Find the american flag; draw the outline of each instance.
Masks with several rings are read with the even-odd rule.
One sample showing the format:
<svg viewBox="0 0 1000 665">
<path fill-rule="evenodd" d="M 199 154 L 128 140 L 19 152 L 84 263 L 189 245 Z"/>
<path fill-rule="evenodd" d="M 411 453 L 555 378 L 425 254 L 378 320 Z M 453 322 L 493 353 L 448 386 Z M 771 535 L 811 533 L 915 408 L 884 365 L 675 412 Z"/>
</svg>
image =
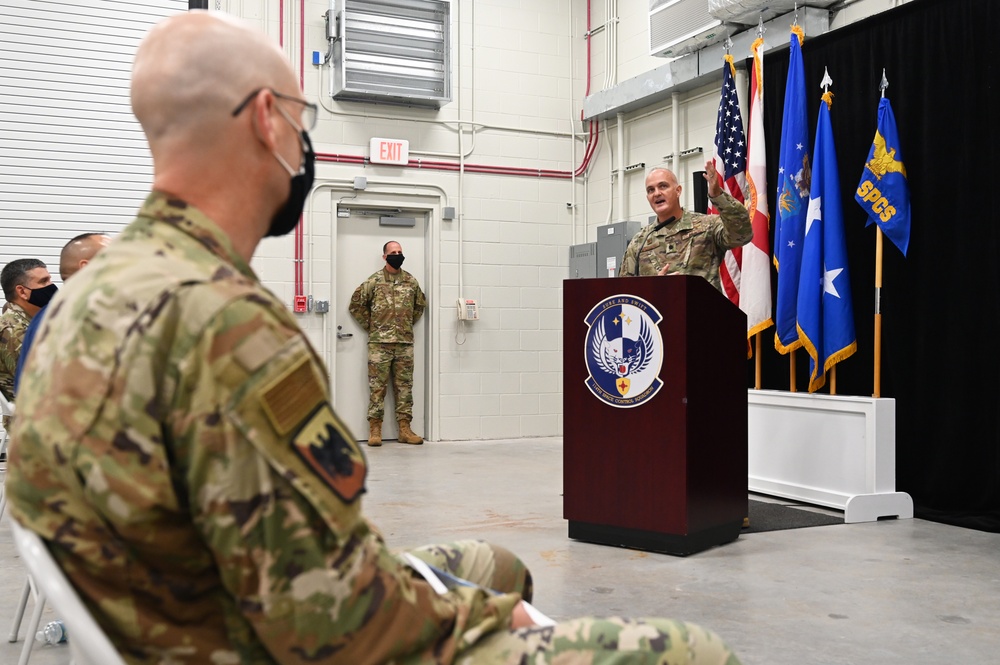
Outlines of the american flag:
<svg viewBox="0 0 1000 665">
<path fill-rule="evenodd" d="M 723 69 L 723 84 L 717 120 L 713 161 L 722 181 L 722 189 L 741 202 L 744 202 L 745 180 L 747 148 L 739 102 L 734 78 L 735 70 L 732 55 L 726 54 Z M 736 305 L 740 305 L 740 294 L 742 259 L 742 248 L 737 248 L 726 252 L 725 258 L 720 268 L 720 277 L 727 296 Z M 711 205 L 708 212 L 718 213 Z"/>
</svg>

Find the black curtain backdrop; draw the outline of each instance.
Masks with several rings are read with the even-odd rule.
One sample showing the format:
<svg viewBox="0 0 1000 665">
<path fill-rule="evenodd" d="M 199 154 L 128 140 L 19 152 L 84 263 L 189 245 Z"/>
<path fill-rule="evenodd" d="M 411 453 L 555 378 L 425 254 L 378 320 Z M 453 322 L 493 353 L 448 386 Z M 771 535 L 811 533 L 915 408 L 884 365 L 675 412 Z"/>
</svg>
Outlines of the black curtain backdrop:
<svg viewBox="0 0 1000 665">
<path fill-rule="evenodd" d="M 837 394 L 872 396 L 874 368 L 875 230 L 853 198 L 875 131 L 883 67 L 896 120 L 911 193 L 912 225 L 907 258 L 886 237 L 883 256 L 881 397 L 896 398 L 896 487 L 914 497 L 917 517 L 1000 533 L 1000 390 L 996 387 L 1000 325 L 996 304 L 1000 290 L 1000 207 L 992 195 L 993 158 L 998 157 L 996 30 L 1000 16 L 1000 4 L 989 0 L 920 0 L 804 42 L 803 51 L 809 108 L 811 152 L 825 66 L 833 80 L 832 122 L 838 158 L 858 345 L 857 353 L 837 366 Z M 778 156 L 788 57 L 788 47 L 764 57 L 764 122 L 767 139 L 768 193 L 773 235 Z M 773 327 L 764 333 L 762 359 L 763 389 L 789 390 L 789 360 L 773 349 Z M 807 387 L 808 355 L 797 351 L 797 388 Z M 771 31 L 765 36 L 767 44 L 788 43 L 789 36 Z M 753 361 L 749 362 L 747 386 L 754 386 Z M 772 267 L 772 291 L 777 285 Z"/>
</svg>

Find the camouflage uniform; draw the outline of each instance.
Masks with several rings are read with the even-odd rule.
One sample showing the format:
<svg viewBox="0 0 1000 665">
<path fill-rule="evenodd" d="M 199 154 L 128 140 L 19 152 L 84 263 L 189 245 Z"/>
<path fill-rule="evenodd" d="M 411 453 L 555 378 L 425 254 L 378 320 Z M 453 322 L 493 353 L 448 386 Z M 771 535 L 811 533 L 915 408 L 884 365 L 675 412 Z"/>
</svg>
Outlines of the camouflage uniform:
<svg viewBox="0 0 1000 665">
<path fill-rule="evenodd" d="M 0 317 L 0 389 L 9 401 L 15 401 L 15 381 L 16 369 L 21 350 L 26 329 L 30 323 L 31 318 L 23 308 L 13 303 L 7 303 L 7 307 Z M 5 431 L 10 427 L 10 419 L 4 415 L 2 422 Z"/>
<path fill-rule="evenodd" d="M 645 652 L 698 656 L 697 662 L 736 663 L 718 639 L 697 629 L 662 621 L 663 634 L 649 625 L 615 620 L 572 622 L 553 628 L 509 631 L 511 610 L 532 585 L 523 564 L 504 549 L 472 540 L 415 551 L 416 556 L 481 586 L 460 586 L 441 596 L 401 562 L 361 513 L 367 460 L 329 404 L 326 372 L 285 306 L 263 287 L 223 233 L 198 210 L 155 193 L 147 199 L 136 221 L 53 299 L 38 335 L 36 360 L 23 377 L 6 487 L 14 519 L 41 535 L 94 616 L 129 663 L 215 664 L 398 663 L 412 664 L 553 662 L 561 653 L 573 662 L 601 662 L 579 652 L 597 650 L 610 657 Z M 665 663 L 666 655 L 642 662 Z"/>
<path fill-rule="evenodd" d="M 414 662 L 447 662 L 482 635 L 505 625 L 519 596 L 468 587 L 440 597 L 399 562 L 360 513 L 367 461 L 329 405 L 325 371 L 285 306 L 262 287 L 225 235 L 197 210 L 155 194 L 147 200 L 137 220 L 53 300 L 38 335 L 36 361 L 24 376 L 7 487 L 14 517 L 44 537 L 96 617 L 131 663 L 301 663 L 310 662 L 379 663 L 406 657 Z M 491 568 L 501 589 L 519 591 L 511 563 Z"/>
<path fill-rule="evenodd" d="M 619 276 L 631 276 L 635 274 L 636 255 L 639 254 L 640 275 L 657 275 L 664 265 L 669 264 L 668 274 L 682 274 L 702 276 L 723 293 L 719 270 L 727 250 L 746 245 L 752 238 L 752 227 L 749 213 L 744 205 L 728 194 L 724 193 L 710 200 L 719 211 L 718 216 L 684 211 L 681 219 L 651 234 L 640 251 L 639 246 L 649 231 L 648 227 L 641 229 L 628 245 L 619 272 Z"/>
<path fill-rule="evenodd" d="M 384 400 L 391 373 L 395 404 L 396 420 L 412 421 L 413 396 L 412 391 L 414 366 L 413 327 L 426 309 L 426 299 L 416 279 L 404 269 L 394 275 L 384 268 L 367 278 L 353 293 L 349 309 L 350 313 L 369 334 L 368 361 L 370 397 L 367 419 L 382 421 L 384 414 Z"/>
<path fill-rule="evenodd" d="M 0 317 L 0 388 L 7 399 L 13 401 L 15 397 L 14 386 L 14 377 L 26 329 L 30 323 L 31 318 L 23 308 L 10 302 L 9 307 Z"/>
</svg>

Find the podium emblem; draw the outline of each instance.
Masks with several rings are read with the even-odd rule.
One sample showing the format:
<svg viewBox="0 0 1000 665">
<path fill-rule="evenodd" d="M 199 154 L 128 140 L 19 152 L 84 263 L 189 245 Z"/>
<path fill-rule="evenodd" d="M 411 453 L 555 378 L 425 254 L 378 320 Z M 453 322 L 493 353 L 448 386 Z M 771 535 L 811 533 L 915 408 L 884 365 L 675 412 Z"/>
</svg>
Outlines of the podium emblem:
<svg viewBox="0 0 1000 665">
<path fill-rule="evenodd" d="M 593 307 L 584 319 L 589 329 L 586 336 L 584 352 L 588 373 L 585 383 L 594 396 L 612 406 L 620 408 L 632 408 L 645 403 L 657 393 L 664 383 L 659 377 L 663 359 L 662 337 L 658 325 L 663 318 L 652 304 L 640 297 L 624 294 L 620 294 L 605 299 Z"/>
</svg>

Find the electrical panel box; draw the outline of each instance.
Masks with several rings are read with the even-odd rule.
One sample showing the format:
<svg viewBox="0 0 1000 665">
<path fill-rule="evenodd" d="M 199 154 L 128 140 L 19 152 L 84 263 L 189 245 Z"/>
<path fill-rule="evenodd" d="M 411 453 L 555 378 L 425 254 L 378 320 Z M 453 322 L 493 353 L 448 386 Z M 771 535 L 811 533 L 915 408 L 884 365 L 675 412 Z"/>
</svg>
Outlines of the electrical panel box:
<svg viewBox="0 0 1000 665">
<path fill-rule="evenodd" d="M 574 245 L 569 247 L 569 278 L 573 279 L 582 278 L 595 278 L 598 276 L 597 253 L 597 243 L 595 242 Z"/>
<path fill-rule="evenodd" d="M 624 221 L 597 227 L 597 268 L 598 276 L 615 277 L 618 273 L 625 250 L 632 239 L 641 229 L 641 223 L 637 221 Z"/>
</svg>

